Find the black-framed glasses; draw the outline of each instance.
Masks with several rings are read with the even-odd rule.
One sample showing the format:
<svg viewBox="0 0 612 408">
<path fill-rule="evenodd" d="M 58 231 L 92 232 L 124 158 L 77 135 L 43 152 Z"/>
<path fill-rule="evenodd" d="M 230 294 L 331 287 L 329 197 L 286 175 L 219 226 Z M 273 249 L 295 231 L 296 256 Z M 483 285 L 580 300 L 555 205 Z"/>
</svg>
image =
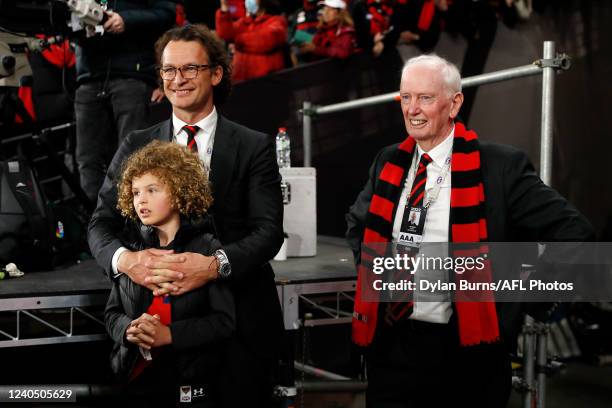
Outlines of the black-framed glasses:
<svg viewBox="0 0 612 408">
<path fill-rule="evenodd" d="M 207 64 L 201 64 L 199 65 L 193 64 L 189 65 L 185 65 L 181 67 L 160 67 L 160 74 L 163 80 L 172 80 L 176 77 L 177 71 L 180 71 L 181 75 L 184 79 L 193 79 L 197 78 L 199 70 L 208 69 L 213 67 L 213 65 Z"/>
</svg>

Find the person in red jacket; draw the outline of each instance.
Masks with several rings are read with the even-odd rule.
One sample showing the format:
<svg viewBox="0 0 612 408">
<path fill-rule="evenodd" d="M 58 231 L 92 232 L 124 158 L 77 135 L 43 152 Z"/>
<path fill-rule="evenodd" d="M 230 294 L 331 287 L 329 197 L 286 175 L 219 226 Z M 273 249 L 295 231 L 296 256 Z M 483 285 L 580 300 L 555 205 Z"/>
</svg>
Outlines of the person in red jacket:
<svg viewBox="0 0 612 408">
<path fill-rule="evenodd" d="M 285 54 L 287 47 L 287 38 L 288 34 L 286 19 L 282 16 L 273 14 L 279 9 L 277 0 L 246 0 L 245 4 L 247 11 L 246 17 L 233 21 L 229 11 L 228 0 L 221 0 L 221 6 L 216 15 L 216 24 L 217 34 L 226 41 L 234 43 L 234 52 L 232 74 L 232 79 L 236 82 L 260 77 L 285 68 Z"/>
<path fill-rule="evenodd" d="M 342 0 L 324 0 L 322 3 L 324 7 L 322 13 L 317 31 L 313 39 L 312 43 L 303 43 L 300 48 L 300 54 L 311 54 L 313 59 L 322 58 L 338 58 L 343 59 L 348 57 L 354 53 L 356 49 L 356 36 L 354 28 L 354 23 L 350 15 L 346 9 L 346 3 Z"/>
</svg>

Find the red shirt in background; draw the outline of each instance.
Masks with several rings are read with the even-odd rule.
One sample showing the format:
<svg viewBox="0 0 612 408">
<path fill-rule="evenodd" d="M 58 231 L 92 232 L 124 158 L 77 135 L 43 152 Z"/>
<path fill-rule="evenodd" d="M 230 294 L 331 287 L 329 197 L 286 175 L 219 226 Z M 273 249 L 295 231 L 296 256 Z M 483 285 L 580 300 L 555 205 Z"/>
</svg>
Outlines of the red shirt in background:
<svg viewBox="0 0 612 408">
<path fill-rule="evenodd" d="M 285 68 L 285 55 L 288 31 L 286 19 L 282 16 L 264 14 L 255 18 L 248 16 L 233 22 L 232 14 L 222 12 L 219 8 L 216 15 L 216 29 L 219 36 L 227 42 L 234 42 L 235 50 L 233 61 L 232 78 L 236 82 L 264 76 L 275 71 Z"/>
</svg>

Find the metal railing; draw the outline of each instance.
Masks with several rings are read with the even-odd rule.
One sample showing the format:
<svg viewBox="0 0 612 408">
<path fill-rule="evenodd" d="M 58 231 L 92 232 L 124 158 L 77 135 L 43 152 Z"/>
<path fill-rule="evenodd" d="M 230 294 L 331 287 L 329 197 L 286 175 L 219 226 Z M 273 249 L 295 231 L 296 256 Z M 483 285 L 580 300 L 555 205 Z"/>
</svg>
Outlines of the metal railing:
<svg viewBox="0 0 612 408">
<path fill-rule="evenodd" d="M 552 170 L 555 70 L 568 70 L 572 62 L 566 54 L 555 54 L 555 43 L 551 41 L 544 41 L 543 46 L 543 57 L 530 64 L 475 76 L 462 79 L 462 87 L 465 88 L 506 81 L 529 76 L 542 75 L 542 102 L 540 148 L 540 176 L 544 183 L 550 185 Z M 545 384 L 548 364 L 547 355 L 547 343 L 548 331 L 544 323 L 535 322 L 531 317 L 527 316 L 524 323 L 523 332 L 524 345 L 522 390 L 523 394 L 523 407 L 528 408 L 533 407 L 535 398 L 535 406 L 539 408 L 545 408 Z M 314 105 L 311 101 L 304 101 L 300 112 L 303 116 L 303 133 L 304 167 L 310 167 L 312 162 L 312 143 L 313 119 L 318 116 L 391 102 L 399 100 L 399 92 L 394 92 L 323 106 Z"/>
<path fill-rule="evenodd" d="M 104 322 L 90 313 L 85 309 L 93 307 L 97 310 L 104 305 L 108 296 L 107 294 L 88 294 L 82 295 L 45 296 L 37 297 L 12 298 L 0 299 L 0 312 L 14 312 L 14 315 L 4 315 L 2 320 L 6 323 L 0 331 L 0 349 L 6 348 L 103 340 L 107 338 Z M 26 328 L 26 324 L 36 322 L 39 326 L 47 329 L 52 335 L 39 333 Z M 81 321 L 77 332 L 77 317 Z M 9 332 L 11 325 L 14 333 Z M 65 327 L 67 317 L 68 327 Z"/>
<path fill-rule="evenodd" d="M 558 69 L 567 70 L 570 66 L 570 58 L 565 54 L 555 55 L 555 43 L 547 40 L 544 44 L 543 58 L 526 65 L 479 75 L 462 79 L 462 87 L 465 88 L 506 81 L 519 78 L 538 75 L 543 75 L 542 88 L 541 154 L 541 176 L 543 181 L 549 185 L 552 165 L 552 142 L 554 95 L 554 71 Z M 397 101 L 399 101 L 399 92 L 394 92 L 323 106 L 318 106 L 309 101 L 304 101 L 300 112 L 303 116 L 303 133 L 304 167 L 310 167 L 312 162 L 312 144 L 313 120 L 318 116 Z"/>
</svg>

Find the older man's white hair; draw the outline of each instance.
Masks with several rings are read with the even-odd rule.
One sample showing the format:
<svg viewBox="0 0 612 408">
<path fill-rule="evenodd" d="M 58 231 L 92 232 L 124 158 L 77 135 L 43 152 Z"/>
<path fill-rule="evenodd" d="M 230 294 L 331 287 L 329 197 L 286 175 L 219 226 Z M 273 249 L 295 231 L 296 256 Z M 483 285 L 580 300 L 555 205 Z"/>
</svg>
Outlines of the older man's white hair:
<svg viewBox="0 0 612 408">
<path fill-rule="evenodd" d="M 435 54 L 426 54 L 408 59 L 402 68 L 402 80 L 408 68 L 418 65 L 421 66 L 426 66 L 435 69 L 439 71 L 451 94 L 453 94 L 462 90 L 460 73 L 456 65 Z"/>
</svg>

